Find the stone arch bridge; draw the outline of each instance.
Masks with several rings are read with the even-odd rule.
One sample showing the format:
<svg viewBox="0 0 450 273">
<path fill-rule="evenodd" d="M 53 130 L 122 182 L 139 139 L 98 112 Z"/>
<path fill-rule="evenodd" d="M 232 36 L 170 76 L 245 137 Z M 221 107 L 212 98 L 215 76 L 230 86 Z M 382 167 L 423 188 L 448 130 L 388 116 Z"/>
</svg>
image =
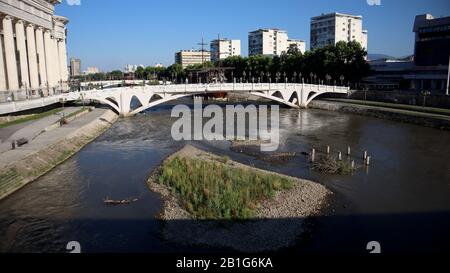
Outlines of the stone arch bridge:
<svg viewBox="0 0 450 273">
<path fill-rule="evenodd" d="M 341 86 L 287 83 L 279 83 L 275 84 L 267 83 L 218 83 L 216 84 L 182 84 L 126 87 L 112 88 L 104 88 L 100 90 L 94 90 L 66 93 L 54 96 L 50 99 L 55 103 L 59 101 L 93 100 L 108 105 L 123 116 L 131 116 L 163 103 L 189 96 L 204 95 L 218 93 L 227 93 L 232 92 L 251 95 L 267 99 L 296 108 L 306 108 L 312 100 L 321 95 L 330 93 L 339 94 L 348 94 L 350 88 Z M 32 100 L 21 102 L 13 102 L 14 105 L 9 105 L 11 112 L 27 110 L 33 108 L 45 106 L 38 102 L 32 102 Z M 132 109 L 131 104 L 133 99 L 137 99 L 142 106 Z M 30 107 L 20 104 L 21 103 L 28 103 Z"/>
</svg>

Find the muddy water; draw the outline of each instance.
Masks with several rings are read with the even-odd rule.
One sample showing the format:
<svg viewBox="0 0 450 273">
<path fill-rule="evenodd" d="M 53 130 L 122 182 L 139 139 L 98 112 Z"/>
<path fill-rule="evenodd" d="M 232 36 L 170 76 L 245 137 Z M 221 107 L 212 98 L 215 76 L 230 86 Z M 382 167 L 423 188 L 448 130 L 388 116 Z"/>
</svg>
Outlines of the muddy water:
<svg viewBox="0 0 450 273">
<path fill-rule="evenodd" d="M 364 252 L 368 241 L 379 241 L 384 252 L 427 252 L 450 251 L 450 133 L 423 127 L 346 114 L 315 110 L 301 111 L 282 108 L 280 115 L 281 151 L 307 152 L 312 146 L 322 152 L 326 145 L 331 145 L 333 155 L 340 151 L 346 152 L 348 144 L 352 146 L 353 158 L 357 164 L 362 164 L 363 151 L 368 150 L 372 157 L 372 165 L 368 168 L 361 168 L 352 176 L 323 175 L 310 170 L 307 160 L 304 155 L 280 164 L 267 163 L 243 154 L 237 154 L 230 151 L 228 142 L 193 142 L 196 146 L 219 154 L 228 155 L 235 160 L 294 176 L 310 179 L 326 185 L 336 193 L 336 200 L 325 216 L 315 219 L 315 228 L 308 238 L 299 241 L 296 246 L 285 251 L 308 252 Z M 76 155 L 43 177 L 6 199 L 0 202 L 0 252 L 65 252 L 67 241 L 80 241 L 84 252 L 143 252 L 204 251 L 197 247 L 182 247 L 162 240 L 160 236 L 162 224 L 155 219 L 161 208 L 161 198 L 147 189 L 145 182 L 150 172 L 167 156 L 182 147 L 185 143 L 174 142 L 170 136 L 170 130 L 174 120 L 170 115 L 171 106 L 163 106 L 132 118 L 119 120 L 112 128 Z M 105 197 L 116 199 L 139 198 L 138 202 L 126 206 L 109 207 L 102 204 Z"/>
</svg>

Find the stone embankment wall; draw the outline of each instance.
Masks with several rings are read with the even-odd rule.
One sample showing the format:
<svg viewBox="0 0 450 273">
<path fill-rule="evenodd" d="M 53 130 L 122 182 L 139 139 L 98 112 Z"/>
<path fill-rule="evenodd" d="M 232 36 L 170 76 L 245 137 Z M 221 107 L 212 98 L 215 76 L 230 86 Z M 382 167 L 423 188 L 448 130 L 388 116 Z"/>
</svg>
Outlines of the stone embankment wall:
<svg viewBox="0 0 450 273">
<path fill-rule="evenodd" d="M 0 169 L 0 200 L 4 198 L 45 174 L 69 158 L 108 129 L 119 117 L 112 111 L 107 111 L 101 116 L 89 123 L 81 127 L 57 142 L 47 146 L 41 150 L 21 160 L 8 164 Z"/>
</svg>

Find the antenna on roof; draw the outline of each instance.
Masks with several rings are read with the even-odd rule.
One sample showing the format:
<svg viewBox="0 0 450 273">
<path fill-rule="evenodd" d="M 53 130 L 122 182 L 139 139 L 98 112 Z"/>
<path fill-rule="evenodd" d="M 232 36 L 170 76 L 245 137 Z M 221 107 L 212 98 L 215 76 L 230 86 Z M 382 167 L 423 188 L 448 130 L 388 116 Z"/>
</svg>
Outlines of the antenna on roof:
<svg viewBox="0 0 450 273">
<path fill-rule="evenodd" d="M 197 44 L 201 46 L 202 58 L 202 66 L 204 63 L 204 46 L 208 45 L 205 43 L 204 42 L 203 36 L 201 42 L 202 43 L 199 43 Z"/>
</svg>

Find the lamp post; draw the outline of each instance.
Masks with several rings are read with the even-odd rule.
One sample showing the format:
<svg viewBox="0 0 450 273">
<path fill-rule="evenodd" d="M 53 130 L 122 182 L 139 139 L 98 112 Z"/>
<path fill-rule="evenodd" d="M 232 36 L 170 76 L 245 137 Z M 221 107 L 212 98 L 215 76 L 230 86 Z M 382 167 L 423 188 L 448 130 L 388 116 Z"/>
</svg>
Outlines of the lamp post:
<svg viewBox="0 0 450 273">
<path fill-rule="evenodd" d="M 312 71 L 309 76 L 310 76 L 310 84 L 314 83 L 313 82 L 314 73 L 313 75 Z"/>
<path fill-rule="evenodd" d="M 329 74 L 326 75 L 327 85 L 329 85 L 330 81 L 332 78 Z"/>
<path fill-rule="evenodd" d="M 446 91 L 446 95 L 449 96 L 449 92 L 450 76 L 450 53 L 449 55 L 449 60 L 448 73 L 447 82 Z"/>
<path fill-rule="evenodd" d="M 341 86 L 343 85 L 343 80 L 344 82 L 345 78 L 343 75 L 340 76 Z"/>
<path fill-rule="evenodd" d="M 423 107 L 425 111 L 426 105 L 426 97 L 432 93 L 430 92 L 425 90 L 420 93 L 424 96 L 423 103 Z"/>
</svg>

